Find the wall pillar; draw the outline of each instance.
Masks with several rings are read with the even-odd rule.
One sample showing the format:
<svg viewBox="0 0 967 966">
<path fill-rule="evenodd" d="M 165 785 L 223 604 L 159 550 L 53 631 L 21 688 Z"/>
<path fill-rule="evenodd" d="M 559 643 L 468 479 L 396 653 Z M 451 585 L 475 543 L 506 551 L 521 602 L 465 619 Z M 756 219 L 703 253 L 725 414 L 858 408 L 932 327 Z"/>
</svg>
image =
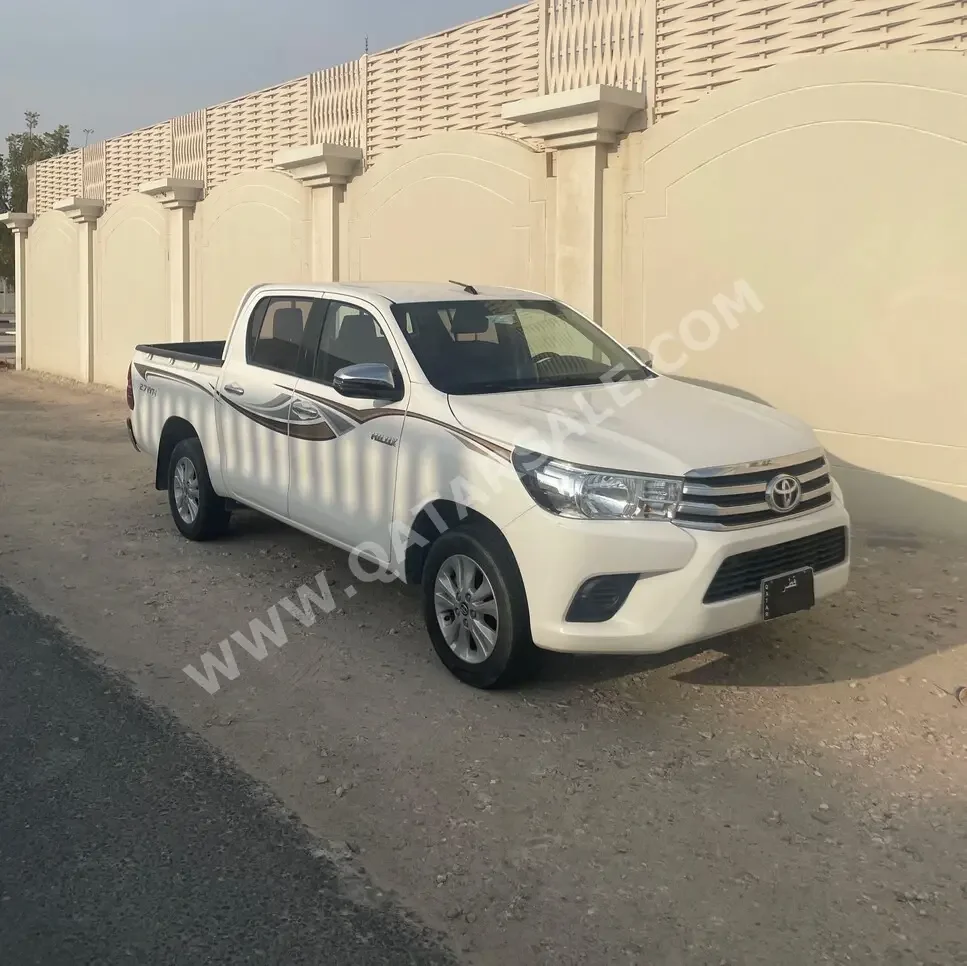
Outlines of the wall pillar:
<svg viewBox="0 0 967 966">
<path fill-rule="evenodd" d="M 27 232 L 34 219 L 32 215 L 21 213 L 0 213 L 0 224 L 6 225 L 13 235 L 14 243 L 14 303 L 15 325 L 15 369 L 25 369 L 25 337 L 27 288 L 26 275 L 26 242 Z"/>
<path fill-rule="evenodd" d="M 316 144 L 283 150 L 275 156 L 274 165 L 311 189 L 311 280 L 318 282 L 338 281 L 339 276 L 340 254 L 340 208 L 345 198 L 345 186 L 362 166 L 363 155 L 360 149 L 341 145 L 329 144 Z"/>
<path fill-rule="evenodd" d="M 543 140 L 547 149 L 555 152 L 557 203 L 557 226 L 554 241 L 555 295 L 600 324 L 602 311 L 603 203 L 603 180 L 610 147 L 616 144 L 633 114 L 645 110 L 645 94 L 601 85 L 594 86 L 504 104 L 503 118 L 526 125 L 530 134 Z"/>
<path fill-rule="evenodd" d="M 196 205 L 204 193 L 204 185 L 202 181 L 174 178 L 165 178 L 139 186 L 140 192 L 159 201 L 167 211 L 169 278 L 169 337 L 172 342 L 191 342 L 191 229 Z"/>
<path fill-rule="evenodd" d="M 78 292 L 79 296 L 78 315 L 80 354 L 79 381 L 92 383 L 94 367 L 94 247 L 96 223 L 105 206 L 98 199 L 70 198 L 55 204 L 54 208 L 66 215 L 79 226 L 80 233 L 78 241 L 79 258 L 78 269 Z"/>
</svg>

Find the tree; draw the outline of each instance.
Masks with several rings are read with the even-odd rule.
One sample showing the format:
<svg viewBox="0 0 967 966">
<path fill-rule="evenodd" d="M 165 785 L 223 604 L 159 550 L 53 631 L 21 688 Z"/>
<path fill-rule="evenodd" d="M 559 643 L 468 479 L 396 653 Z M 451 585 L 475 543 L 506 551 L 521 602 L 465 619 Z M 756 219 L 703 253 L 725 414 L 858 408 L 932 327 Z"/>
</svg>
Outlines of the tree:
<svg viewBox="0 0 967 966">
<path fill-rule="evenodd" d="M 7 169 L 6 160 L 2 154 L 0 154 L 0 214 L 6 213 L 9 209 L 10 187 Z"/>
<path fill-rule="evenodd" d="M 7 150 L 6 158 L 0 153 L 0 213 L 8 211 L 23 212 L 27 211 L 27 169 L 30 164 L 67 153 L 70 149 L 70 128 L 66 125 L 60 125 L 47 133 L 37 133 L 39 114 L 28 110 L 24 115 L 26 131 L 8 135 L 6 139 Z M 0 230 L 0 275 L 12 283 L 13 277 L 13 238 L 7 230 Z"/>
</svg>

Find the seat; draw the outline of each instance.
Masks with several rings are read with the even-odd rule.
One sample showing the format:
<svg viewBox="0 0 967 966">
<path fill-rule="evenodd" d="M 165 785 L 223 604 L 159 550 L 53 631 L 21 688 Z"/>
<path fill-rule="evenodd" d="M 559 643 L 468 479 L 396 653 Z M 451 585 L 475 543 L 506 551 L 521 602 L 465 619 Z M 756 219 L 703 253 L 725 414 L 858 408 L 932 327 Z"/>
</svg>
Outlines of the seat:
<svg viewBox="0 0 967 966">
<path fill-rule="evenodd" d="M 261 338 L 257 341 L 253 355 L 253 362 L 267 366 L 280 371 L 293 373 L 297 371 L 298 360 L 304 329 L 304 319 L 302 310 L 296 307 L 278 308 L 272 316 L 272 336 L 268 338 Z"/>
<path fill-rule="evenodd" d="M 477 336 L 487 333 L 493 325 L 487 314 L 485 303 L 469 301 L 457 305 L 450 324 L 454 336 L 452 363 L 463 371 L 473 372 L 474 382 L 489 382 L 514 381 L 521 375 L 518 355 L 512 342 L 505 340 L 480 340 Z M 465 338 L 472 335 L 473 339 Z"/>
<path fill-rule="evenodd" d="M 386 337 L 380 334 L 372 317 L 363 313 L 354 313 L 343 316 L 340 322 L 338 335 L 320 355 L 323 381 L 331 383 L 339 370 L 350 365 L 366 363 L 380 363 L 386 365 L 393 371 L 396 367 L 396 362 Z"/>
<path fill-rule="evenodd" d="M 453 365 L 454 342 L 438 311 L 431 308 L 411 313 L 413 333 L 407 337 L 418 353 L 421 363 L 429 380 L 435 383 L 441 380 Z"/>
<path fill-rule="evenodd" d="M 277 309 L 273 318 L 273 334 L 275 339 L 297 345 L 301 345 L 304 329 L 304 319 L 302 310 L 295 307 Z"/>
<path fill-rule="evenodd" d="M 531 352 L 522 328 L 518 321 L 511 324 L 500 324 L 496 326 L 498 340 L 512 356 L 517 374 L 523 378 L 533 378 L 537 376 L 537 371 L 534 365 Z"/>
</svg>

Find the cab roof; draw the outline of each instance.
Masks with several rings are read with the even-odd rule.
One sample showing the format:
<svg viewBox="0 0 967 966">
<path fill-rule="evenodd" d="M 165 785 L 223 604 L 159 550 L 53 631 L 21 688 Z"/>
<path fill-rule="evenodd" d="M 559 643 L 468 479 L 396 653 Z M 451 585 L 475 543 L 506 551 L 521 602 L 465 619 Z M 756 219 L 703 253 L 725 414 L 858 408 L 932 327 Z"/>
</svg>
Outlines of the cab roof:
<svg viewBox="0 0 967 966">
<path fill-rule="evenodd" d="M 260 292 L 318 292 L 321 298 L 325 293 L 331 296 L 343 295 L 367 298 L 380 298 L 392 303 L 498 299 L 538 299 L 550 297 L 529 291 L 498 286 L 476 285 L 471 280 L 458 282 L 376 282 L 284 284 L 259 286 Z M 468 293 L 463 285 L 473 286 L 477 294 Z"/>
</svg>

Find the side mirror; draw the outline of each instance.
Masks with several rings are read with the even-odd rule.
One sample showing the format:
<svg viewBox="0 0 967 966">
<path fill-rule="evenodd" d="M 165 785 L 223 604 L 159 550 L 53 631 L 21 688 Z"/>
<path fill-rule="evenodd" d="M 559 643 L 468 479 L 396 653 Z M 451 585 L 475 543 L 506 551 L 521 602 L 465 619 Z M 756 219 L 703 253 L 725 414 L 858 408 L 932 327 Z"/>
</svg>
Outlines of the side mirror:
<svg viewBox="0 0 967 966">
<path fill-rule="evenodd" d="M 640 347 L 629 347 L 629 351 L 638 358 L 641 363 L 646 367 L 650 369 L 653 368 L 654 362 L 654 358 L 652 353 L 645 349 Z"/>
<path fill-rule="evenodd" d="M 403 396 L 401 390 L 398 386 L 393 372 L 387 365 L 379 363 L 365 363 L 345 367 L 337 371 L 334 378 L 334 388 L 342 395 L 353 398 L 397 400 Z"/>
</svg>

